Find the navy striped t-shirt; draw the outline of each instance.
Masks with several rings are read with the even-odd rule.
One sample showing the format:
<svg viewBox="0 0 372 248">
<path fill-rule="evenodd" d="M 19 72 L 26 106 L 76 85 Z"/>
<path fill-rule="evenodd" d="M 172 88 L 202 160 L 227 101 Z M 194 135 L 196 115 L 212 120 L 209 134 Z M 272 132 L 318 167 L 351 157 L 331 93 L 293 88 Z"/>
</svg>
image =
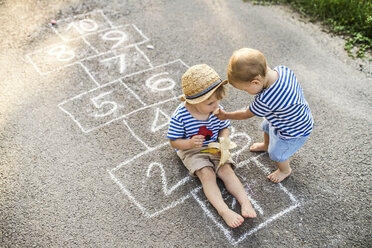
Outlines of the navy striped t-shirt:
<svg viewBox="0 0 372 248">
<path fill-rule="evenodd" d="M 193 135 L 201 134 L 205 136 L 205 141 L 204 139 L 203 145 L 207 145 L 212 142 L 217 142 L 218 134 L 220 130 L 228 127 L 231 125 L 229 120 L 219 120 L 214 114 L 210 114 L 209 119 L 205 121 L 198 120 L 193 117 L 182 103 L 177 108 L 173 114 L 171 118 L 168 130 L 167 137 L 169 139 L 190 139 Z M 218 106 L 221 108 L 223 106 Z"/>
<path fill-rule="evenodd" d="M 314 123 L 310 108 L 304 96 L 302 88 L 298 82 L 296 77 L 290 69 L 284 66 L 278 66 L 273 69 L 278 72 L 279 77 L 275 83 L 257 95 L 255 99 L 249 107 L 250 111 L 254 114 L 260 117 L 265 117 L 269 122 L 277 131 L 280 136 L 285 139 L 303 136 L 308 136 L 312 131 Z"/>
</svg>

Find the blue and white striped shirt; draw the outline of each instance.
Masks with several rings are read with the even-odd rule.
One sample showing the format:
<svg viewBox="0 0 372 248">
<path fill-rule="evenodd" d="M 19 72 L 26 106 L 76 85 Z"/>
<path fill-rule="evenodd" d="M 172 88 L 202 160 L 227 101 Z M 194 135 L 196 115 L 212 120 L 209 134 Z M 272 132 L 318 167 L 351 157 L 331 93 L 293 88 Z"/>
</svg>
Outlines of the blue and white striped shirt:
<svg viewBox="0 0 372 248">
<path fill-rule="evenodd" d="M 249 107 L 250 111 L 254 114 L 260 117 L 265 117 L 269 122 L 278 132 L 279 136 L 285 139 L 303 136 L 308 136 L 312 131 L 314 123 L 310 108 L 304 96 L 302 88 L 298 82 L 296 77 L 290 69 L 284 66 L 280 66 L 273 68 L 278 72 L 279 77 L 275 83 L 257 95 L 255 99 Z"/>
<path fill-rule="evenodd" d="M 214 114 L 210 114 L 209 119 L 205 121 L 198 120 L 193 117 L 188 111 L 184 105 L 184 102 L 177 107 L 171 118 L 168 130 L 167 137 L 169 139 L 189 139 L 193 136 L 201 133 L 206 137 L 202 145 L 207 145 L 212 142 L 216 142 L 217 140 L 219 131 L 230 126 L 231 124 L 229 120 L 220 121 Z M 218 106 L 221 108 L 223 106 Z"/>
</svg>

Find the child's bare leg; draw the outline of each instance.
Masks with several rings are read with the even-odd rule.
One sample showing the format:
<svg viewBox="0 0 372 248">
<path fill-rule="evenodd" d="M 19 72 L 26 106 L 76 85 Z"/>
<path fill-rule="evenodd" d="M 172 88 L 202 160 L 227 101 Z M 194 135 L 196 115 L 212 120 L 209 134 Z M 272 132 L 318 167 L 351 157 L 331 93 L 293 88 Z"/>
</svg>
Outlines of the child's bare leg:
<svg viewBox="0 0 372 248">
<path fill-rule="evenodd" d="M 227 225 L 233 228 L 240 226 L 244 222 L 244 218 L 230 209 L 223 200 L 221 192 L 217 184 L 216 179 L 216 175 L 211 167 L 205 167 L 195 172 L 202 184 L 204 193 L 209 201 L 216 209 L 221 216 L 225 221 Z"/>
<path fill-rule="evenodd" d="M 273 182 L 276 183 L 278 183 L 282 181 L 291 174 L 291 169 L 289 163 L 289 159 L 283 162 L 276 162 L 278 168 L 276 171 L 266 177 L 269 179 Z"/>
<path fill-rule="evenodd" d="M 230 164 L 225 164 L 219 169 L 217 173 L 224 183 L 228 191 L 237 199 L 241 206 L 241 213 L 244 217 L 249 218 L 254 218 L 256 217 L 256 213 L 251 204 L 243 186 L 241 182 L 231 167 Z"/>
<path fill-rule="evenodd" d="M 262 143 L 255 143 L 250 147 L 250 151 L 256 151 L 254 152 L 264 151 L 268 151 L 269 143 L 269 136 L 265 131 L 264 134 L 264 142 Z"/>
</svg>

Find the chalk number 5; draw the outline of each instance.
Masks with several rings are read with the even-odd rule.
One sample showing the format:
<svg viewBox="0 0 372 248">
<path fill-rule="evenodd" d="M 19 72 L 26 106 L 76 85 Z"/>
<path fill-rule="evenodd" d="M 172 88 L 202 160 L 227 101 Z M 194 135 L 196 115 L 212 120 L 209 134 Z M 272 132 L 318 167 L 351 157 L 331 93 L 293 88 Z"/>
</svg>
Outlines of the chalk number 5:
<svg viewBox="0 0 372 248">
<path fill-rule="evenodd" d="M 108 109 L 106 112 L 102 113 L 97 113 L 94 115 L 97 119 L 98 118 L 104 117 L 113 113 L 117 108 L 117 103 L 112 101 L 109 101 L 105 100 L 101 101 L 101 99 L 108 95 L 112 93 L 112 91 L 108 92 L 105 92 L 93 98 L 91 98 L 91 102 L 92 101 L 94 106 L 99 110 L 105 109 L 109 108 Z"/>
</svg>

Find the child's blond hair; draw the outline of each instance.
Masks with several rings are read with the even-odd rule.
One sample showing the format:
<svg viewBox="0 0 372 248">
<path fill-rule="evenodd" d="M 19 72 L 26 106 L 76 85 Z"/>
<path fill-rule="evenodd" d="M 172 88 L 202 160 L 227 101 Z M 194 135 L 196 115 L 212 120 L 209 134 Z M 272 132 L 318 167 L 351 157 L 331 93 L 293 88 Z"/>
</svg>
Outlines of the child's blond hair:
<svg viewBox="0 0 372 248">
<path fill-rule="evenodd" d="M 260 76 L 265 77 L 267 70 L 267 62 L 265 56 L 259 51 L 255 49 L 249 48 L 243 48 L 234 52 L 230 59 L 228 68 L 227 73 L 229 83 L 233 85 L 237 83 L 244 83 L 251 82 L 256 76 Z"/>
<path fill-rule="evenodd" d="M 218 87 L 214 93 L 216 96 L 217 100 L 221 100 L 227 96 L 227 94 L 228 86 L 226 85 L 220 85 L 222 86 Z"/>
</svg>

